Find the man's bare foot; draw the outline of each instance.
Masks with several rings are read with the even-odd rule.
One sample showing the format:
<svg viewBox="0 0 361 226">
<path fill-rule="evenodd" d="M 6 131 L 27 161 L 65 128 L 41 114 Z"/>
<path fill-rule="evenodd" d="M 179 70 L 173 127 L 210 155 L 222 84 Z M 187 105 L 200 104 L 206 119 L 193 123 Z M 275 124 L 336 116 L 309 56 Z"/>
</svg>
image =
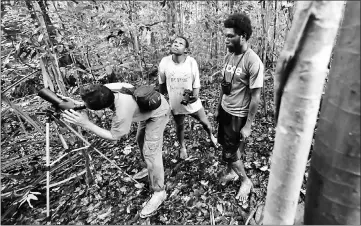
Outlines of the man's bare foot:
<svg viewBox="0 0 361 226">
<path fill-rule="evenodd" d="M 240 199 L 238 200 L 243 203 L 247 201 L 248 197 L 249 194 L 253 186 L 252 182 L 249 178 L 245 178 L 247 179 L 243 180 L 237 195 L 236 194 L 236 199 Z"/>
<path fill-rule="evenodd" d="M 181 148 L 179 152 L 179 158 L 184 160 L 185 159 L 189 158 L 188 157 L 187 151 L 186 148 Z"/>
<path fill-rule="evenodd" d="M 220 146 L 218 142 L 217 137 L 216 139 L 212 133 L 210 137 L 211 139 L 211 141 L 214 147 L 217 148 Z"/>
<path fill-rule="evenodd" d="M 220 183 L 221 181 L 222 186 L 224 186 L 230 181 L 235 181 L 239 179 L 239 177 L 232 168 L 231 170 L 227 170 L 226 174 L 224 175 L 220 178 Z"/>
</svg>

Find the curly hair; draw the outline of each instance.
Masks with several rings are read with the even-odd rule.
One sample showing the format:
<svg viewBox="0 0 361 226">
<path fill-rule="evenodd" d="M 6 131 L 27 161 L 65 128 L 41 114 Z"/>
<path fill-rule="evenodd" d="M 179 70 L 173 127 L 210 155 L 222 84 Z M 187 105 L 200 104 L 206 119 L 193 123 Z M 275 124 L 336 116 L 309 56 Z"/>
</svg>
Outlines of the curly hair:
<svg viewBox="0 0 361 226">
<path fill-rule="evenodd" d="M 89 109 L 94 110 L 99 110 L 112 106 L 114 102 L 114 98 L 115 98 L 113 93 L 110 89 L 103 85 L 99 84 L 91 84 L 89 85 L 83 86 L 80 91 L 80 94 L 82 99 L 86 104 Z"/>
<path fill-rule="evenodd" d="M 224 24 L 225 28 L 233 28 L 236 34 L 241 35 L 243 35 L 247 41 L 251 37 L 252 33 L 252 27 L 250 18 L 245 14 L 243 13 L 235 13 L 231 15 L 224 21 Z"/>
</svg>

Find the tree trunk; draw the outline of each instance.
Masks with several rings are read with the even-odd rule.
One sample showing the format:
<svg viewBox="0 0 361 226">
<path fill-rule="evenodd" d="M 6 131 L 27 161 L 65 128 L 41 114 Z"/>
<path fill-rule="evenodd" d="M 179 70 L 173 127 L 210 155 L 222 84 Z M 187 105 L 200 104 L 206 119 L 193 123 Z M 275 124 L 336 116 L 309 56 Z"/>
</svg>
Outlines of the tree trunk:
<svg viewBox="0 0 361 226">
<path fill-rule="evenodd" d="M 262 56 L 262 60 L 266 70 L 267 62 L 267 57 L 268 35 L 268 14 L 268 10 L 266 6 L 266 1 L 263 1 L 262 4 L 262 15 L 261 13 L 262 19 L 262 24 L 263 32 L 262 37 L 263 35 Z M 265 95 L 265 87 L 264 82 L 263 80 L 262 92 L 262 96 L 264 113 L 265 117 L 267 116 L 266 98 Z"/>
<path fill-rule="evenodd" d="M 294 20 L 276 69 L 275 80 L 275 94 L 276 116 L 280 105 L 280 107 L 270 174 L 267 192 L 263 225 L 293 224 L 304 174 L 311 144 L 326 75 L 327 65 L 342 14 L 343 2 L 339 1 L 302 1 L 297 4 Z"/>
<path fill-rule="evenodd" d="M 305 224 L 335 225 L 333 224 L 346 225 L 360 225 L 360 63 L 360 1 L 347 1 L 343 22 L 341 26 L 340 33 L 335 49 L 334 58 L 329 76 L 329 82 L 324 99 L 315 141 L 315 149 L 313 152 L 307 186 L 304 221 Z"/>
<path fill-rule="evenodd" d="M 274 5 L 274 28 L 273 39 L 272 54 L 272 58 L 271 56 L 272 62 L 272 68 L 274 67 L 275 55 L 276 38 L 277 28 L 277 19 L 278 15 L 277 8 L 277 0 L 275 0 Z"/>
</svg>

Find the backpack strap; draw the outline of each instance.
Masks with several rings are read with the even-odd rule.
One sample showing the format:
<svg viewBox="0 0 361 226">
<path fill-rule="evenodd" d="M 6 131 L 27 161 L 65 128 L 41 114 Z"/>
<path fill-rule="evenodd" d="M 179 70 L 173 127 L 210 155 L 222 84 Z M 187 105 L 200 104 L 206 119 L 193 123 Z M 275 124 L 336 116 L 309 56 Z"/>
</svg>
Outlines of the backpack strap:
<svg viewBox="0 0 361 226">
<path fill-rule="evenodd" d="M 135 87 L 131 88 L 121 87 L 122 88 L 118 91 L 113 91 L 113 93 L 114 93 L 118 92 L 123 94 L 132 95 L 132 96 L 134 95 Z"/>
</svg>

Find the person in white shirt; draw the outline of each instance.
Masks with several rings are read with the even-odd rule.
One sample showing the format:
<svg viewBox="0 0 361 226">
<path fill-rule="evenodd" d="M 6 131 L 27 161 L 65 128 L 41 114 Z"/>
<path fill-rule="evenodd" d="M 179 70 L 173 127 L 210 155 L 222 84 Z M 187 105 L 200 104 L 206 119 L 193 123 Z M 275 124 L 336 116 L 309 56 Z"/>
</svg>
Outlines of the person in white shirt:
<svg viewBox="0 0 361 226">
<path fill-rule="evenodd" d="M 212 127 L 206 115 L 200 99 L 199 98 L 200 82 L 198 66 L 196 60 L 190 56 L 186 55 L 185 53 L 189 47 L 189 44 L 186 38 L 179 36 L 173 41 L 171 48 L 171 55 L 164 57 L 160 62 L 158 70 L 159 74 L 158 73 L 160 87 L 159 89 L 162 94 L 169 93 L 169 102 L 176 125 L 177 136 L 180 144 L 179 156 L 182 160 L 188 158 L 184 138 L 184 123 L 185 115 L 190 115 L 201 123 L 209 135 L 212 143 L 217 148 L 218 144 L 217 140 L 212 133 Z M 184 97 L 185 90 L 190 90 L 193 95 L 190 102 L 185 105 L 181 103 Z"/>
</svg>

